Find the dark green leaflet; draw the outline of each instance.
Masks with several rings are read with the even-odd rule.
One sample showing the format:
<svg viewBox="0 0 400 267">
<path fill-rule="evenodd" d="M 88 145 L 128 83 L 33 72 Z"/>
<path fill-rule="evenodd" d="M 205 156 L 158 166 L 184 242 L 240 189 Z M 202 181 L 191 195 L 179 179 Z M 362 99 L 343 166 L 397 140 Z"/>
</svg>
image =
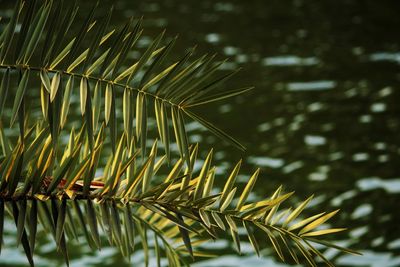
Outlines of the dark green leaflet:
<svg viewBox="0 0 400 267">
<path fill-rule="evenodd" d="M 17 117 L 19 109 L 21 105 L 23 98 L 24 97 L 28 82 L 30 73 L 30 71 L 29 69 L 23 72 L 21 80 L 20 79 L 18 87 L 14 101 L 12 112 L 12 116 L 10 124 L 12 126 L 14 123 Z"/>
</svg>

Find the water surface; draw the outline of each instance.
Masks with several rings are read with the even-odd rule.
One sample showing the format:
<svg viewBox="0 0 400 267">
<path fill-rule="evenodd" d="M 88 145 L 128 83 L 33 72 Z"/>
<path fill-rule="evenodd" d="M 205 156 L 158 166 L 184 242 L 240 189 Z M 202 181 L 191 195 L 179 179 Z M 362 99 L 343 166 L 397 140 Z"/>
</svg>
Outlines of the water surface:
<svg viewBox="0 0 400 267">
<path fill-rule="evenodd" d="M 165 27 L 169 37 L 180 35 L 172 56 L 178 58 L 190 47 L 197 44 L 197 54 L 217 52 L 219 58 L 231 58 L 224 68 L 229 71 L 243 66 L 242 71 L 225 85 L 227 90 L 250 85 L 257 86 L 251 93 L 226 101 L 200 108 L 196 111 L 240 140 L 248 148 L 245 153 L 223 143 L 194 123 L 189 125 L 192 142 L 201 142 L 203 154 L 213 145 L 217 151 L 216 158 L 221 173 L 241 158 L 245 159 L 243 174 L 250 174 L 258 166 L 262 167 L 262 174 L 254 198 L 269 196 L 276 187 L 282 183 L 287 191 L 295 190 L 299 201 L 314 193 L 318 196 L 308 212 L 312 214 L 320 209 L 333 210 L 340 207 L 341 211 L 334 221 L 335 225 L 351 228 L 348 234 L 338 235 L 339 242 L 365 253 L 362 257 L 340 255 L 329 250 L 328 255 L 339 266 L 400 266 L 400 214 L 397 209 L 400 199 L 400 107 L 400 37 L 398 33 L 400 1 L 275 1 L 271 0 L 183 1 L 174 0 L 150 1 L 117 1 L 112 25 L 119 25 L 128 17 L 145 15 L 145 44 Z M 240 257 L 234 255 L 230 241 L 210 245 L 226 255 L 219 258 L 197 263 L 193 266 L 283 266 L 272 253 L 262 259 L 246 254 Z M 118 252 L 107 248 L 95 255 L 83 247 L 72 254 L 72 266 L 111 266 L 121 264 Z M 14 266 L 25 266 L 25 258 L 10 245 L 13 241 L 9 237 L 8 249 L 2 250 L 1 265 Z M 62 264 L 54 254 L 54 246 L 43 243 L 38 252 L 38 266 Z M 79 15 L 83 18 L 93 1 L 84 1 Z M 101 1 L 101 9 L 105 12 L 112 1 Z M 14 228 L 9 224 L 10 236 Z"/>
</svg>

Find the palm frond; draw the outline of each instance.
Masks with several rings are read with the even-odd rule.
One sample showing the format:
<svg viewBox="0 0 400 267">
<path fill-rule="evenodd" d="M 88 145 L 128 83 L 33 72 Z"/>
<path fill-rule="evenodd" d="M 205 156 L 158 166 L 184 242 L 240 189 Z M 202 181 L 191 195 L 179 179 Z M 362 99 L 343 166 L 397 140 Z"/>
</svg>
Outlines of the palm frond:
<svg viewBox="0 0 400 267">
<path fill-rule="evenodd" d="M 293 193 L 284 194 L 281 187 L 268 199 L 248 203 L 247 199 L 259 175 L 259 169 L 252 175 L 244 188 L 235 187 L 235 180 L 240 168 L 240 161 L 233 169 L 221 192 L 213 190 L 214 170 L 211 151 L 202 165 L 199 174 L 192 173 L 190 180 L 180 158 L 168 173 L 163 175 L 158 173 L 164 157 L 157 160 L 157 140 L 144 161 L 138 160 L 139 150 L 132 154 L 128 153 L 130 148 L 124 145 L 126 138 L 124 133 L 119 139 L 115 154 L 108 155 L 105 166 L 98 164 L 98 158 L 106 157 L 102 151 L 105 138 L 103 125 L 96 138 L 93 150 L 83 148 L 88 146 L 88 140 L 83 138 L 85 131 L 81 130 L 77 135 L 72 129 L 69 143 L 65 146 L 63 156 L 57 165 L 51 164 L 55 157 L 49 157 L 53 152 L 50 138 L 44 138 L 46 130 L 36 125 L 36 131 L 29 131 L 25 137 L 25 143 L 28 148 L 23 151 L 21 140 L 11 147 L 9 160 L 4 160 L 0 166 L 2 178 L 0 185 L 1 202 L 6 204 L 6 210 L 14 210 L 12 215 L 16 221 L 18 238 L 27 248 L 27 257 L 31 258 L 34 244 L 29 244 L 29 235 L 35 235 L 36 225 L 30 225 L 38 222 L 34 215 L 37 205 L 49 210 L 43 214 L 50 217 L 45 220 L 51 227 L 55 242 L 66 251 L 64 234 L 68 232 L 68 224 L 77 225 L 69 221 L 74 218 L 78 218 L 79 224 L 89 244 L 94 248 L 101 248 L 100 229 L 104 229 L 104 233 L 111 233 L 110 243 L 119 247 L 123 255 L 129 257 L 134 248 L 131 240 L 136 240 L 135 229 L 144 239 L 146 229 L 153 231 L 169 253 L 176 253 L 169 260 L 175 263 L 183 261 L 185 252 L 195 255 L 197 241 L 217 238 L 218 231 L 224 232 L 228 225 L 236 248 L 240 252 L 241 237 L 238 230 L 241 225 L 246 229 L 247 236 L 258 255 L 261 248 L 258 241 L 261 232 L 265 235 L 278 255 L 284 261 L 283 250 L 288 249 L 294 262 L 299 261 L 297 254 L 301 253 L 312 266 L 317 266 L 313 257 L 318 257 L 328 264 L 332 265 L 312 244 L 316 240 L 328 247 L 340 248 L 324 240 L 323 236 L 345 230 L 341 228 L 322 229 L 318 228 L 335 214 L 335 211 L 297 220 L 312 198 L 307 199 L 292 211 L 286 210 L 280 213 L 279 209 Z M 75 207 L 77 215 L 68 217 L 67 211 L 71 205 Z M 184 244 L 185 249 L 177 250 L 169 244 Z M 93 176 L 99 168 L 104 169 L 103 174 L 97 178 Z M 148 245 L 142 244 L 144 250 L 149 249 Z M 73 235 L 69 232 L 68 239 L 73 239 Z M 192 148 L 191 155 L 196 150 L 197 146 Z M 27 225 L 28 213 L 31 217 Z M 341 249 L 346 252 L 351 250 Z"/>
<path fill-rule="evenodd" d="M 107 27 L 112 11 L 103 18 L 95 18 L 95 7 L 83 23 L 77 35 L 69 38 L 67 33 L 75 19 L 76 7 L 70 4 L 64 17 L 58 12 L 62 5 L 47 1 L 37 8 L 20 0 L 16 5 L 16 10 L 6 28 L 0 43 L 0 69 L 5 69 L 4 83 L 10 79 L 18 81 L 19 85 L 12 112 L 11 125 L 15 122 L 21 109 L 21 104 L 26 96 L 26 85 L 33 80 L 37 80 L 36 73 L 40 74 L 42 101 L 43 116 L 53 127 L 52 135 L 56 136 L 65 126 L 65 122 L 69 112 L 70 96 L 79 90 L 80 108 L 89 139 L 98 129 L 99 114 L 98 105 L 105 105 L 105 121 L 111 132 L 111 141 L 115 150 L 117 129 L 115 104 L 117 95 L 124 94 L 124 129 L 127 133 L 128 144 L 134 137 L 140 142 L 144 153 L 147 130 L 147 119 L 153 106 L 156 114 L 157 126 L 167 155 L 169 155 L 170 147 L 169 121 L 174 121 L 173 126 L 181 157 L 188 161 L 189 157 L 184 117 L 188 115 L 225 140 L 242 149 L 242 145 L 232 137 L 193 112 L 189 112 L 189 108 L 244 93 L 251 88 L 220 92 L 217 87 L 237 71 L 219 77 L 215 74 L 221 63 L 214 63 L 214 56 L 201 56 L 189 64 L 195 50 L 190 50 L 183 58 L 164 67 L 165 61 L 175 42 L 175 37 L 165 46 L 162 33 L 151 43 L 138 60 L 127 60 L 128 53 L 135 49 L 135 44 L 142 34 L 141 19 L 130 19 L 122 29 L 108 31 Z M 136 126 L 135 135 L 132 134 L 134 111 L 130 108 L 133 104 L 136 97 Z M 61 113 L 61 118 L 48 118 L 49 111 Z M 16 23 L 23 21 L 23 31 L 16 33 Z M 15 42 L 22 48 L 15 50 L 11 49 Z M 8 85 L 4 84 L 2 94 L 6 93 Z M 104 104 L 101 96 L 104 87 Z M 15 78 L 14 72 L 22 74 Z M 81 84 L 78 89 L 73 84 Z M 95 92 L 92 100 L 93 87 Z M 60 16 L 60 21 L 54 18 Z"/>
</svg>

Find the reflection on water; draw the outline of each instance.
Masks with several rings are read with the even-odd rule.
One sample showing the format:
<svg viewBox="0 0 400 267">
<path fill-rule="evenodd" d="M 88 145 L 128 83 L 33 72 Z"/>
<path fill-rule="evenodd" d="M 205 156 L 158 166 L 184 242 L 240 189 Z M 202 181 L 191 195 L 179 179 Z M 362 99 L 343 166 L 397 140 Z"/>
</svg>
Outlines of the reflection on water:
<svg viewBox="0 0 400 267">
<path fill-rule="evenodd" d="M 243 142 L 248 149 L 246 153 L 234 150 L 229 145 L 219 142 L 215 145 L 216 138 L 195 123 L 188 125 L 192 141 L 202 143 L 203 152 L 213 144 L 218 152 L 215 157 L 221 167 L 217 173 L 223 173 L 242 157 L 248 159 L 244 167 L 248 174 L 258 166 L 263 168 L 262 184 L 253 197 L 269 195 L 278 185 L 284 184 L 287 190 L 295 190 L 300 199 L 315 193 L 319 195 L 310 211 L 310 215 L 320 208 L 341 209 L 341 215 L 336 218 L 336 225 L 350 227 L 349 240 L 343 235 L 339 236 L 342 245 L 350 245 L 364 253 L 363 257 L 344 256 L 328 250 L 328 256 L 340 266 L 400 266 L 400 214 L 397 209 L 400 198 L 400 176 L 398 164 L 400 159 L 400 121 L 399 116 L 400 82 L 400 42 L 398 32 L 400 21 L 398 14 L 400 2 L 364 1 L 274 1 L 270 0 L 180 1 L 175 0 L 151 1 L 117 1 L 113 25 L 120 24 L 125 17 L 145 15 L 145 37 L 139 45 L 145 47 L 162 28 L 167 28 L 169 36 L 180 35 L 177 47 L 174 51 L 176 57 L 183 54 L 183 50 L 198 43 L 197 52 L 218 52 L 220 58 L 229 57 L 231 61 L 223 67 L 230 70 L 240 67 L 245 69 L 226 85 L 227 89 L 254 84 L 258 88 L 245 96 L 204 108 L 200 112 Z M 272 257 L 260 259 L 252 256 L 233 257 L 230 242 L 209 245 L 226 254 L 222 257 L 196 263 L 195 266 L 285 266 Z M 108 265 L 118 262 L 118 252 L 105 248 L 98 254 L 82 252 L 83 258 L 76 251 L 71 266 Z M 47 265 L 55 260 L 52 247 L 40 249 L 38 265 Z M 19 265 L 20 261 L 8 262 L 9 258 L 17 258 L 18 251 L 7 249 L 2 251 L 1 264 Z M 91 1 L 84 1 L 82 10 L 88 10 Z M 140 53 L 132 53 L 130 57 L 137 58 Z M 12 239 L 7 237 L 6 244 L 12 244 Z M 6 232 L 11 238 L 13 232 Z"/>
</svg>

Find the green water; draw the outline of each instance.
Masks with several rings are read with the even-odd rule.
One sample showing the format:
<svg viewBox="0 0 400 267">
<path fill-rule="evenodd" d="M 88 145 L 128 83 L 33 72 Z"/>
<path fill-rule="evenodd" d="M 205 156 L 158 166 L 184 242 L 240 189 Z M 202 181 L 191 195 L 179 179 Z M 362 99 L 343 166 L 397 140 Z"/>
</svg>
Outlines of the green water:
<svg viewBox="0 0 400 267">
<path fill-rule="evenodd" d="M 334 221 L 336 226 L 346 226 L 350 228 L 347 235 L 338 235 L 339 243 L 348 245 L 363 252 L 363 257 L 329 254 L 338 266 L 400 266 L 400 214 L 398 210 L 400 198 L 400 111 L 399 107 L 400 93 L 400 16 L 400 1 L 274 1 L 270 0 L 224 1 L 187 1 L 167 0 L 163 1 L 116 1 L 113 26 L 121 25 L 128 17 L 145 15 L 143 46 L 165 27 L 170 37 L 180 34 L 177 45 L 173 52 L 173 57 L 182 56 L 187 48 L 197 44 L 197 54 L 217 52 L 219 58 L 231 58 L 224 68 L 231 70 L 242 66 L 242 71 L 226 84 L 227 90 L 250 85 L 257 86 L 253 92 L 218 104 L 205 106 L 196 111 L 240 140 L 247 148 L 246 154 L 222 142 L 193 122 L 189 125 L 192 142 L 200 142 L 204 154 L 213 145 L 218 152 L 215 158 L 221 174 L 241 158 L 245 159 L 243 174 L 248 174 L 258 166 L 262 166 L 262 174 L 254 198 L 267 196 L 282 183 L 287 191 L 295 190 L 299 201 L 314 193 L 318 196 L 308 213 L 312 214 L 319 209 L 332 210 L 340 208 L 341 212 Z M 260 259 L 246 253 L 241 258 L 235 255 L 228 241 L 209 244 L 225 255 L 220 258 L 197 263 L 193 266 L 283 266 L 272 253 Z M 83 245 L 74 245 L 71 249 L 72 266 L 128 266 L 115 249 L 105 248 L 95 255 Z M 6 228 L 5 246 L 0 257 L 0 266 L 26 266 L 25 256 L 13 247 L 15 226 L 10 223 Z M 54 251 L 56 246 L 42 239 L 37 255 L 38 266 L 62 265 L 62 260 Z M 79 17 L 83 18 L 93 2 L 81 2 Z M 114 1 L 101 1 L 100 14 L 104 13 Z M 133 257 L 134 266 L 142 260 L 139 254 Z M 13 1 L 2 1 L 9 7 Z"/>
</svg>

